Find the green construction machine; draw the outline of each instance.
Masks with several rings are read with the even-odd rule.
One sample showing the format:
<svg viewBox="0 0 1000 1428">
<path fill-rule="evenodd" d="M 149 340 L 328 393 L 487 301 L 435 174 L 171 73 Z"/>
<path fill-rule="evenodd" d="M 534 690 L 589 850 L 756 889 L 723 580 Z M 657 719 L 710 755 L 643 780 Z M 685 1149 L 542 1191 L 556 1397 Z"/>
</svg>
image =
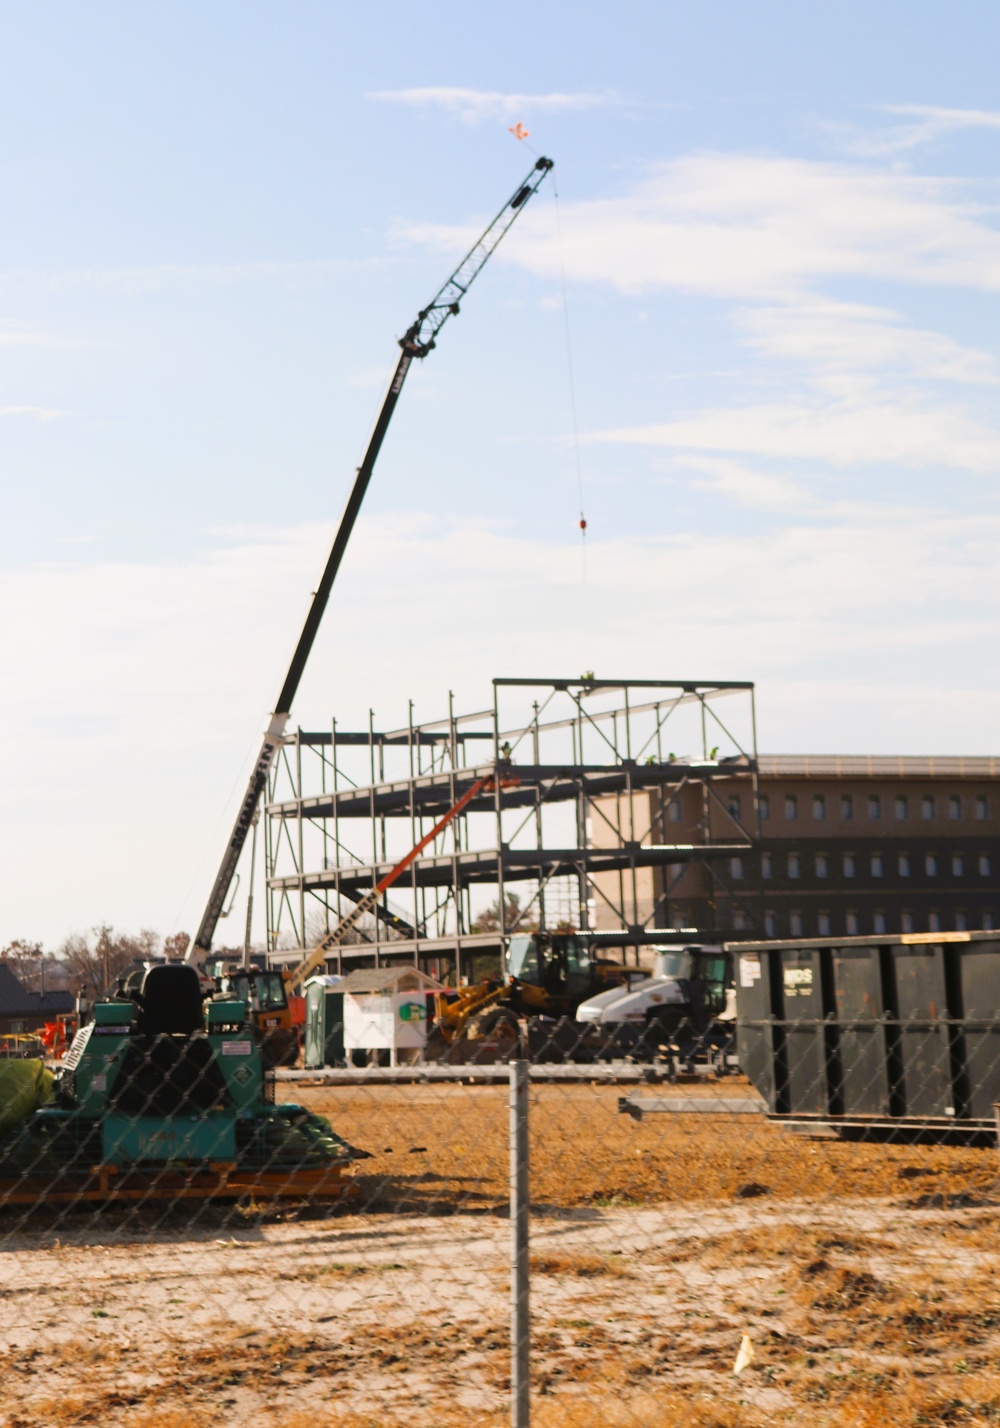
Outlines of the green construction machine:
<svg viewBox="0 0 1000 1428">
<path fill-rule="evenodd" d="M 298 1105 L 274 1104 L 274 1079 L 264 1071 L 260 1039 L 244 1001 L 205 995 L 203 980 L 190 964 L 170 963 L 150 966 L 134 995 L 95 1003 L 92 1021 L 78 1032 L 57 1074 L 18 1071 L 19 1082 L 3 1100 L 20 1114 L 0 1122 L 0 1204 L 199 1198 L 342 1198 L 353 1188 L 345 1173 L 360 1154 L 335 1135 L 328 1122 Z"/>
</svg>

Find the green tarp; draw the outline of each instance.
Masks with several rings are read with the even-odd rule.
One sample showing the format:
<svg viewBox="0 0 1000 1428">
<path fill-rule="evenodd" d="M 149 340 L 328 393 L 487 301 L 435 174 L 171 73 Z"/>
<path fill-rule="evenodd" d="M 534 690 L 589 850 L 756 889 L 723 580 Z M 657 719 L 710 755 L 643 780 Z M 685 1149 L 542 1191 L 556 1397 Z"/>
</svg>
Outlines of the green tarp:
<svg viewBox="0 0 1000 1428">
<path fill-rule="evenodd" d="M 0 1059 L 0 1134 L 4 1134 L 18 1126 L 36 1110 L 51 1101 L 53 1097 L 54 1077 L 40 1059 L 8 1060 Z"/>
</svg>

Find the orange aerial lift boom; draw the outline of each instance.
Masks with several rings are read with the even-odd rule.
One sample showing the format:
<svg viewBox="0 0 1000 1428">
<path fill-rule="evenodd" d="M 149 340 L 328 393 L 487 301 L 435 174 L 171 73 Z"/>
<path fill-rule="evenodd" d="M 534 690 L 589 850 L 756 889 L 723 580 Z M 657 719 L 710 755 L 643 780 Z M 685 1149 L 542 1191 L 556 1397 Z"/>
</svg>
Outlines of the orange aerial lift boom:
<svg viewBox="0 0 1000 1428">
<path fill-rule="evenodd" d="M 478 779 L 432 828 L 355 906 L 291 971 L 285 973 L 287 989 L 293 993 L 298 992 L 306 979 L 322 966 L 328 953 L 342 943 L 344 937 L 360 920 L 365 914 L 373 910 L 381 897 L 411 865 L 424 849 L 480 794 L 493 792 L 499 783 L 500 787 L 515 785 L 520 781 L 515 777 L 490 775 Z"/>
</svg>

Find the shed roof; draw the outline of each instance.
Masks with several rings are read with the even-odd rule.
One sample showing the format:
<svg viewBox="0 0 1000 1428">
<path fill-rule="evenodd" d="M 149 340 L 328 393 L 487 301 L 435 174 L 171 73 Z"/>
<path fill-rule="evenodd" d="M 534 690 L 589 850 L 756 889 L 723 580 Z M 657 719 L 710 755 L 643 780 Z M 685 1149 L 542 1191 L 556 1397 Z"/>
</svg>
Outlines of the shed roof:
<svg viewBox="0 0 1000 1428">
<path fill-rule="evenodd" d="M 376 969 L 359 969 L 351 972 L 342 979 L 337 989 L 347 994 L 403 991 L 444 990 L 443 984 L 414 966 L 405 965 L 395 967 Z"/>
</svg>

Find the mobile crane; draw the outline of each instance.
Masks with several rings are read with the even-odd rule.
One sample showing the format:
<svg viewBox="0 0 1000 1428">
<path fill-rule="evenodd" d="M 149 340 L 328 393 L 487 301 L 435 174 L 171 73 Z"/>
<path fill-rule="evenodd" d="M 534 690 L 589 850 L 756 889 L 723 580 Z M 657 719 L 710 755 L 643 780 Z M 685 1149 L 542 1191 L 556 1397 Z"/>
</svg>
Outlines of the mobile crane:
<svg viewBox="0 0 1000 1428">
<path fill-rule="evenodd" d="M 53 1102 L 51 1079 L 24 1099 L 23 1115 L 0 1135 L 0 1199 L 7 1203 L 106 1201 L 250 1194 L 258 1198 L 305 1194 L 339 1198 L 347 1192 L 343 1177 L 347 1163 L 358 1155 L 323 1120 L 297 1105 L 273 1105 L 266 1086 L 266 1048 L 246 1033 L 269 1019 L 256 995 L 216 993 L 203 973 L 212 939 L 287 724 L 291 707 L 390 421 L 412 362 L 426 357 L 483 266 L 554 164 L 542 157 L 400 340 L 401 351 L 268 726 L 197 932 L 182 961 L 136 968 L 135 984 L 94 1005 L 92 1021 L 77 1032 L 64 1062 Z M 417 845 L 295 969 L 290 982 L 296 988 L 366 912 L 376 909 L 382 893 L 464 807 L 505 780 L 502 768 L 478 781 Z"/>
<path fill-rule="evenodd" d="M 449 318 L 459 313 L 461 300 L 513 223 L 553 167 L 553 160 L 541 156 L 522 182 L 399 341 L 400 354 L 341 517 L 327 562 L 314 594 L 253 768 L 228 842 L 196 934 L 183 959 L 203 970 L 243 850 L 283 737 L 297 690 L 403 385 L 414 360 L 422 360 L 435 348 L 438 335 Z M 273 998 L 255 996 L 247 980 L 254 1020 L 263 1030 L 277 1033 L 291 1026 L 291 1015 L 273 1004 Z M 364 914 L 377 906 L 381 885 L 367 895 L 329 936 L 343 936 Z M 331 944 L 327 938 L 302 964 L 319 965 Z M 250 979 L 265 975 L 245 966 L 241 974 Z M 404 862 L 407 867 L 425 844 L 420 844 Z M 296 986 L 309 974 L 296 969 Z M 440 826 L 461 810 L 456 807 Z"/>
</svg>

